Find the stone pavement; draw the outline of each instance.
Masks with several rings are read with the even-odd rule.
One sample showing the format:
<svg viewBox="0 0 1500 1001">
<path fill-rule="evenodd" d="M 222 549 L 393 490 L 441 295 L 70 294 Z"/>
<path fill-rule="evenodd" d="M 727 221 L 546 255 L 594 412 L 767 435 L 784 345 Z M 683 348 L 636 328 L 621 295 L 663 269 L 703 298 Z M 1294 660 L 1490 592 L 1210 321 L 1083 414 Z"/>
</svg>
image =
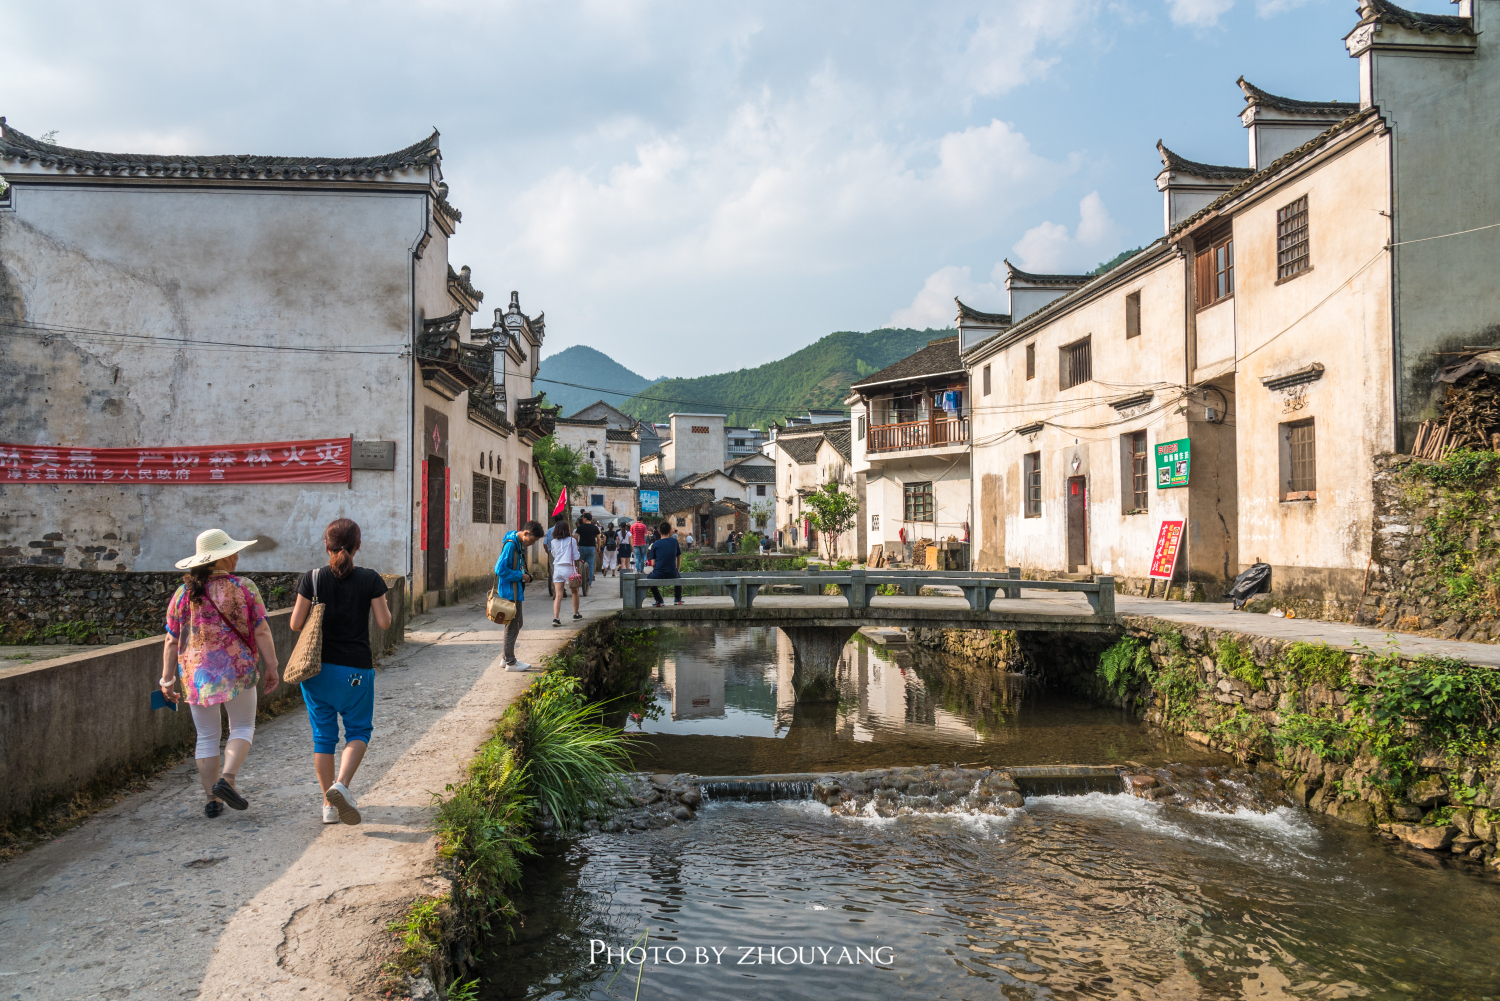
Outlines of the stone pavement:
<svg viewBox="0 0 1500 1001">
<path fill-rule="evenodd" d="M 252 806 L 209 821 L 202 813 L 204 799 L 191 761 L 173 770 L 142 792 L 0 868 L 0 999 L 215 999 L 268 998 L 343 1001 L 368 988 L 373 959 L 390 940 L 384 928 L 416 895 L 446 888 L 434 878 L 433 795 L 455 780 L 508 702 L 537 675 L 505 672 L 501 663 L 503 629 L 487 621 L 477 600 L 417 616 L 409 625 L 406 642 L 376 672 L 375 735 L 353 787 L 365 820 L 360 826 L 322 825 L 319 794 L 312 770 L 309 724 L 300 708 L 260 727 L 239 784 Z M 554 629 L 544 584 L 531 585 L 517 655 L 533 663 L 560 648 L 574 632 L 618 608 L 618 590 L 603 580 L 584 602 L 585 620 Z M 80 711 L 107 712 L 110 706 L 82 706 Z"/>
</svg>

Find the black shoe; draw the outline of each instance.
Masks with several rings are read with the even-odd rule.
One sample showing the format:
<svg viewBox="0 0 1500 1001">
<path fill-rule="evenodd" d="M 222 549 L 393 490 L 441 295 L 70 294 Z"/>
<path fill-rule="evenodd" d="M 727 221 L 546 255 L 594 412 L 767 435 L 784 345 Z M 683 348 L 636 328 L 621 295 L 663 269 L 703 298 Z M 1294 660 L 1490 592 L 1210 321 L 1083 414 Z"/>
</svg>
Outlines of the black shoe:
<svg viewBox="0 0 1500 1001">
<path fill-rule="evenodd" d="M 580 614 L 576 614 L 576 612 L 573 616 L 573 620 L 579 620 L 584 617 Z"/>
<path fill-rule="evenodd" d="M 221 778 L 212 788 L 212 793 L 233 809 L 244 811 L 248 806 L 248 800 L 236 791 L 225 779 Z"/>
<path fill-rule="evenodd" d="M 560 626 L 561 624 L 560 620 L 555 617 L 552 621 L 552 626 Z"/>
<path fill-rule="evenodd" d="M 223 804 L 216 800 L 211 800 L 206 803 L 204 810 L 206 817 L 213 818 L 220 816 L 223 811 Z"/>
</svg>

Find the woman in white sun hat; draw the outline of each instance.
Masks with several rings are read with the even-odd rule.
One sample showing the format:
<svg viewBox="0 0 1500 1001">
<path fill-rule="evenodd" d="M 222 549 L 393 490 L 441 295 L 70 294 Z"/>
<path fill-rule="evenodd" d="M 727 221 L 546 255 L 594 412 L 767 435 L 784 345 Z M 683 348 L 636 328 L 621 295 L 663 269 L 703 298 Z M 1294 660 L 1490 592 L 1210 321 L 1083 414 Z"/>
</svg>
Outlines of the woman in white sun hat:
<svg viewBox="0 0 1500 1001">
<path fill-rule="evenodd" d="M 249 803 L 235 787 L 236 777 L 253 741 L 256 707 L 256 675 L 257 653 L 265 665 L 265 688 L 268 693 L 278 687 L 278 662 L 262 597 L 253 581 L 233 575 L 239 552 L 257 541 L 237 541 L 216 528 L 198 535 L 195 555 L 175 563 L 187 573 L 168 605 L 166 620 L 167 634 L 160 687 L 167 699 L 187 701 L 197 730 L 196 760 L 201 782 L 208 799 L 204 813 L 211 818 L 221 815 L 224 803 L 237 810 L 245 810 Z M 219 751 L 225 711 L 229 719 L 229 734 L 221 769 Z M 179 694 L 174 686 L 180 676 L 183 691 Z"/>
</svg>

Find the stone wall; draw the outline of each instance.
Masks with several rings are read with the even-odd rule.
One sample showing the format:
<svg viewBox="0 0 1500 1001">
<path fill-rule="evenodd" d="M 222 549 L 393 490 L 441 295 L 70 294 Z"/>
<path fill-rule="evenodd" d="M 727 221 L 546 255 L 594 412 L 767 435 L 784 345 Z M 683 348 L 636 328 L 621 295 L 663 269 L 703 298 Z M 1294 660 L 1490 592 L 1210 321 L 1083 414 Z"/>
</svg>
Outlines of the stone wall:
<svg viewBox="0 0 1500 1001">
<path fill-rule="evenodd" d="M 978 667 L 993 668 L 1019 672 L 1024 671 L 1016 632 L 1005 630 L 964 629 L 918 629 L 911 630 L 912 642 L 921 647 L 961 657 Z"/>
<path fill-rule="evenodd" d="M 1363 746 L 1355 750 L 1316 749 L 1288 738 L 1288 722 L 1318 718 L 1347 722 L 1354 717 L 1350 699 L 1373 684 L 1370 655 L 1347 654 L 1327 648 L 1137 616 L 1122 616 L 1126 636 L 1140 641 L 1147 663 L 1136 663 L 1114 685 L 1100 674 L 1097 651 L 1050 641 L 1045 634 L 1022 634 L 1022 654 L 1042 662 L 1049 681 L 1133 710 L 1152 723 L 1229 754 L 1246 765 L 1276 769 L 1296 803 L 1356 824 L 1373 825 L 1418 847 L 1464 854 L 1475 861 L 1500 866 L 1495 847 L 1500 826 L 1500 747 L 1490 750 L 1487 757 L 1457 758 L 1416 738 L 1413 773 L 1401 779 Z"/>
</svg>

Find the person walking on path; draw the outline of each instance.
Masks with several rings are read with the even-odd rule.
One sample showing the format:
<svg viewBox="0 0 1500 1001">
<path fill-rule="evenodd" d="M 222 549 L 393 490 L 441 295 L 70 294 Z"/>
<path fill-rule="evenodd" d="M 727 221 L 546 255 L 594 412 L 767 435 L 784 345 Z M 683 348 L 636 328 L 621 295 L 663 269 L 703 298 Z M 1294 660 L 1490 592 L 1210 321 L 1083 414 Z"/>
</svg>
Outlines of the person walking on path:
<svg viewBox="0 0 1500 1001">
<path fill-rule="evenodd" d="M 606 527 L 603 538 L 602 575 L 607 577 L 613 575 L 617 575 L 619 539 L 619 534 L 615 525 L 612 521 Z"/>
<path fill-rule="evenodd" d="M 622 519 L 618 526 L 619 536 L 619 546 L 617 564 L 620 570 L 629 570 L 635 567 L 631 537 L 631 526 Z"/>
<path fill-rule="evenodd" d="M 595 560 L 598 550 L 598 542 L 601 531 L 590 512 L 581 513 L 577 534 L 582 572 L 589 585 L 594 583 Z"/>
<path fill-rule="evenodd" d="M 257 703 L 256 676 L 257 653 L 265 665 L 264 680 L 267 694 L 279 686 L 278 661 L 263 600 L 254 582 L 234 574 L 239 552 L 259 540 L 235 541 L 221 530 L 211 529 L 196 537 L 196 554 L 175 564 L 187 571 L 168 605 L 160 689 L 166 699 L 187 701 L 197 733 L 196 764 L 207 800 L 204 814 L 211 819 L 221 815 L 224 803 L 237 810 L 245 810 L 249 803 L 236 788 L 236 779 L 253 741 Z M 219 746 L 225 713 L 230 722 L 221 768 Z M 174 688 L 180 676 L 182 693 Z"/>
<path fill-rule="evenodd" d="M 644 574 L 647 555 L 647 548 L 651 541 L 651 532 L 641 518 L 638 516 L 630 528 L 630 535 L 636 572 L 640 574 Z"/>
<path fill-rule="evenodd" d="M 339 518 L 327 525 L 323 537 L 329 563 L 301 577 L 289 628 L 298 632 L 306 625 L 314 596 L 325 605 L 320 671 L 301 685 L 312 731 L 314 770 L 324 796 L 321 815 L 324 823 L 360 824 L 361 818 L 350 784 L 365 755 L 373 728 L 374 674 L 369 625 L 372 611 L 378 628 L 388 629 L 393 619 L 386 597 L 388 585 L 376 571 L 354 566 L 354 557 L 361 545 L 360 527 L 351 519 Z M 342 719 L 345 749 L 335 775 L 335 753 Z"/>
<path fill-rule="evenodd" d="M 553 626 L 560 626 L 560 611 L 564 592 L 569 589 L 572 595 L 573 617 L 574 621 L 581 620 L 579 590 L 582 582 L 578 564 L 580 557 L 579 547 L 564 517 L 553 529 L 553 537 L 549 544 L 552 567 L 553 607 Z"/>
<path fill-rule="evenodd" d="M 497 577 L 497 593 L 499 597 L 514 602 L 516 606 L 515 616 L 506 624 L 503 658 L 507 672 L 524 672 L 533 669 L 531 664 L 517 661 L 515 650 L 516 641 L 523 624 L 523 606 L 526 584 L 531 582 L 533 576 L 524 569 L 524 551 L 542 536 L 543 530 L 539 522 L 532 520 L 521 530 L 506 533 L 494 570 Z"/>
<path fill-rule="evenodd" d="M 678 562 L 682 551 L 669 522 L 662 521 L 658 527 L 658 539 L 650 547 L 650 556 L 653 562 L 653 569 L 648 578 L 652 579 L 679 579 Z M 650 590 L 655 607 L 663 607 L 664 603 L 662 596 L 657 587 L 653 586 Z M 674 605 L 683 605 L 681 585 L 675 585 L 674 590 Z"/>
</svg>

